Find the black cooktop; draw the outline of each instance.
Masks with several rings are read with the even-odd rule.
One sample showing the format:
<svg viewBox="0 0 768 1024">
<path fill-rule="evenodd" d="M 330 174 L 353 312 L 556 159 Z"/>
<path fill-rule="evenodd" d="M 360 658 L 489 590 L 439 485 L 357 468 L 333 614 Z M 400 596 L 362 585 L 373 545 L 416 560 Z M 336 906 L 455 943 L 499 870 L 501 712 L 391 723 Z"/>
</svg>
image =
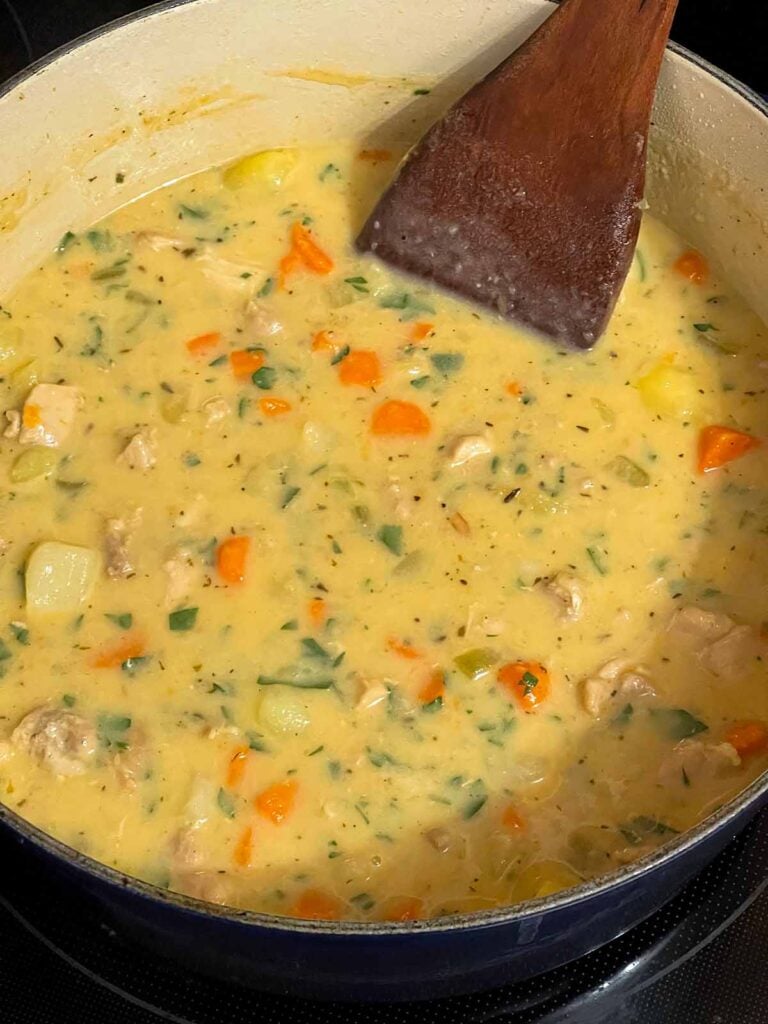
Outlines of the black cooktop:
<svg viewBox="0 0 768 1024">
<path fill-rule="evenodd" d="M 0 843 L 0 1024 L 230 1024 L 257 1021 L 261 1024 L 411 1024 L 488 1024 L 765 1024 L 768 1020 L 768 976 L 763 963 L 768 942 L 768 814 L 767 810 L 706 870 L 666 907 L 623 937 L 579 961 L 524 984 L 474 996 L 400 1006 L 317 1004 L 235 989 L 148 954 L 133 945 L 97 905 L 40 872 L 16 843 Z M 681 0 L 672 36 L 762 93 L 768 93 L 768 4 L 763 0 Z M 0 0 L 0 81 L 52 49 L 101 24 L 145 5 L 131 0 Z"/>
</svg>

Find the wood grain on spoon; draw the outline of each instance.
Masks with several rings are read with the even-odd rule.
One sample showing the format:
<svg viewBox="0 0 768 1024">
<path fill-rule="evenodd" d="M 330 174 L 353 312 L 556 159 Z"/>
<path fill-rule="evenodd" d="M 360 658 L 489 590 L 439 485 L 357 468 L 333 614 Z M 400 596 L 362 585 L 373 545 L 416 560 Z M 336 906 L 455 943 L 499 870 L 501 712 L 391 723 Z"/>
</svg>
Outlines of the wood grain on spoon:
<svg viewBox="0 0 768 1024">
<path fill-rule="evenodd" d="M 415 147 L 367 221 L 357 241 L 359 250 L 372 252 L 391 265 L 465 296 L 563 345 L 589 349 L 603 332 L 630 266 L 639 225 L 644 182 L 648 128 L 657 78 L 677 0 L 566 0 L 520 48 L 458 101 Z"/>
</svg>

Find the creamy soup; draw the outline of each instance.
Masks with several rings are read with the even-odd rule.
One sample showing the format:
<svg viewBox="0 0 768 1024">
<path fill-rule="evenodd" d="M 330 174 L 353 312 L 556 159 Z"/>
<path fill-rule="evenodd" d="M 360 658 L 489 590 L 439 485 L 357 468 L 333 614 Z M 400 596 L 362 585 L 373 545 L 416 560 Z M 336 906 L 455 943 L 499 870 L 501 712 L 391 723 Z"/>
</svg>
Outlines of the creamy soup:
<svg viewBox="0 0 768 1024">
<path fill-rule="evenodd" d="M 762 437 L 768 430 L 766 330 L 703 259 L 660 224 L 646 217 L 631 272 L 607 333 L 590 353 L 565 352 L 355 254 L 353 235 L 395 166 L 395 155 L 340 144 L 326 150 L 272 151 L 187 179 L 143 198 L 83 234 L 72 235 L 2 303 L 0 386 L 6 423 L 1 453 L 0 783 L 5 804 L 73 847 L 140 878 L 212 901 L 300 917 L 404 920 L 504 905 L 574 885 L 647 853 L 728 799 L 765 768 L 768 696 L 764 675 L 768 505 Z"/>
</svg>

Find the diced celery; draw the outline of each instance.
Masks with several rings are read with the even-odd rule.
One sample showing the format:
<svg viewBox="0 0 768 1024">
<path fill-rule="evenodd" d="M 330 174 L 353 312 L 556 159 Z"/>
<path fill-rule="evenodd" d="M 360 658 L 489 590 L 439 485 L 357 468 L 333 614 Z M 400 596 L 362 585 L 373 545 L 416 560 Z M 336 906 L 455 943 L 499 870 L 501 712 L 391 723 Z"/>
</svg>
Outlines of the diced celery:
<svg viewBox="0 0 768 1024">
<path fill-rule="evenodd" d="M 39 612 L 64 613 L 77 611 L 88 598 L 95 584 L 100 568 L 100 557 L 98 551 L 88 548 L 56 542 L 45 542 L 38 545 L 32 552 L 27 562 L 25 576 L 26 600 L 28 608 Z"/>
<path fill-rule="evenodd" d="M 10 480 L 14 483 L 24 483 L 40 477 L 50 476 L 59 461 L 58 453 L 48 448 L 35 446 L 24 451 L 16 457 L 9 471 Z"/>
<path fill-rule="evenodd" d="M 488 673 L 493 665 L 498 661 L 498 657 L 492 650 L 485 648 L 476 648 L 466 651 L 454 658 L 454 665 L 469 679 L 475 679 Z"/>
</svg>

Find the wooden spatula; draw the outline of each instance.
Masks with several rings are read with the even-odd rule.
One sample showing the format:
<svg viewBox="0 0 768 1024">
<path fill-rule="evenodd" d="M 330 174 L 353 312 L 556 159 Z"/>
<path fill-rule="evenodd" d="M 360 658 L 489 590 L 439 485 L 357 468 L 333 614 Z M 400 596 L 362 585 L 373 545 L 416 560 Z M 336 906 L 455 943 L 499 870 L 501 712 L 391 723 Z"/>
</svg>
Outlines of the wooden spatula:
<svg viewBox="0 0 768 1024">
<path fill-rule="evenodd" d="M 455 104 L 410 153 L 363 228 L 356 245 L 396 267 L 469 298 L 564 345 L 589 349 L 603 332 L 630 265 L 638 231 L 645 173 L 647 135 L 656 81 L 677 0 L 564 0 L 545 23 L 513 54 Z"/>
</svg>

